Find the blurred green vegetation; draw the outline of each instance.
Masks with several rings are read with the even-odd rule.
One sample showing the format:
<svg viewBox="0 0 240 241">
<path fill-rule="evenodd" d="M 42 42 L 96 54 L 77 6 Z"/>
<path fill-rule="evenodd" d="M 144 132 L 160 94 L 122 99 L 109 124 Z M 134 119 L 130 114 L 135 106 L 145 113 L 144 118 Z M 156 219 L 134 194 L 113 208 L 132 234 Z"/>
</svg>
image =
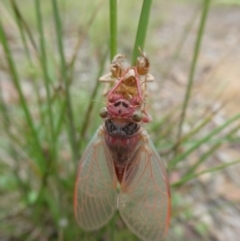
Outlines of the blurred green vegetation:
<svg viewBox="0 0 240 241">
<path fill-rule="evenodd" d="M 117 241 L 126 240 L 131 241 L 138 240 L 124 225 L 118 215 L 105 227 L 99 231 L 88 233 L 81 230 L 75 222 L 72 205 L 74 184 L 78 161 L 84 149 L 101 122 L 98 113 L 100 108 L 104 106 L 101 87 L 98 82 L 99 76 L 108 71 L 110 27 L 109 22 L 109 2 L 102 0 L 81 1 L 69 0 L 36 1 L 24 0 L 19 1 L 7 0 L 0 0 L 0 41 L 1 45 L 0 70 L 1 87 L 0 92 L 0 210 L 0 239 L 13 240 L 106 240 Z M 201 134 L 199 134 L 211 121 L 216 112 L 209 111 L 187 134 L 182 134 L 183 123 L 187 121 L 184 113 L 188 106 L 188 96 L 193 91 L 190 83 L 185 96 L 185 105 L 181 104 L 157 119 L 147 127 L 156 144 L 157 149 L 162 152 L 168 162 L 169 172 L 175 172 L 193 152 L 197 152 L 202 144 L 209 145 L 209 150 L 200 155 L 194 166 L 186 166 L 182 178 L 173 184 L 173 223 L 169 240 L 181 240 L 182 230 L 180 223 L 191 219 L 192 215 L 191 208 L 184 207 L 184 198 L 179 191 L 182 185 L 198 176 L 197 167 L 201 164 L 224 143 L 233 142 L 234 134 L 239 128 L 240 112 L 231 117 L 219 126 Z M 208 16 L 201 13 L 208 10 L 208 1 L 171 1 L 153 1 L 152 12 L 146 40 L 146 49 L 153 53 L 158 47 L 164 49 L 151 36 L 167 19 L 163 7 L 175 2 L 179 4 L 195 4 L 203 19 L 199 23 L 199 30 L 202 23 L 202 30 L 196 31 L 196 46 L 193 52 L 192 71 L 189 75 L 189 83 L 193 80 L 202 38 L 204 33 L 204 22 Z M 141 8 L 140 2 L 136 0 L 118 2 L 118 51 L 130 57 L 133 52 Z M 198 222 L 196 229 L 204 238 L 208 230 L 204 222 Z M 213 172 L 239 162 L 239 159 L 229 163 L 205 171 Z M 229 4 L 239 4 L 239 1 L 220 1 Z M 181 219 L 179 223 L 178 216 L 181 211 Z M 182 42 L 187 31 L 182 34 Z M 171 140 L 165 136 L 174 136 Z M 176 51 L 181 51 L 181 44 Z"/>
</svg>

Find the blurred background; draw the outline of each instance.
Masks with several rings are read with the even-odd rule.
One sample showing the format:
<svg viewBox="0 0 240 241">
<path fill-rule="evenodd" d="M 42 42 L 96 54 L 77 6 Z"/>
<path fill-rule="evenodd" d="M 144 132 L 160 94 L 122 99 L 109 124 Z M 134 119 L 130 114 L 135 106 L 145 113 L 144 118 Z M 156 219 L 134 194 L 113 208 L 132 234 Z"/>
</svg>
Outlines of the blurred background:
<svg viewBox="0 0 240 241">
<path fill-rule="evenodd" d="M 73 210 L 73 190 L 78 161 L 84 149 L 98 127 L 102 122 L 98 112 L 105 102 L 102 94 L 104 86 L 98 82 L 98 78 L 109 71 L 110 62 L 109 51 L 109 1 L 103 0 L 80 1 L 70 0 L 47 1 L 13 0 L 0 0 L 0 207 L 0 241 L 9 241 L 58 240 L 105 241 L 138 240 L 125 226 L 118 214 L 111 222 L 99 231 L 88 233 L 80 229 L 75 222 Z M 155 82 L 149 85 L 148 109 L 153 118 L 153 122 L 145 125 L 167 167 L 172 187 L 172 217 L 169 233 L 166 240 L 171 241 L 199 240 L 208 241 L 238 241 L 240 236 L 240 133 L 240 10 L 240 0 L 212 0 L 205 20 L 206 24 L 203 34 L 198 33 L 205 1 L 201 0 L 154 0 L 152 7 L 144 50 L 147 54 L 151 63 L 150 72 L 155 78 Z M 118 52 L 126 55 L 130 63 L 142 5 L 140 0 L 118 1 Z M 190 97 L 182 125 L 180 125 L 184 102 L 194 64 L 194 60 L 196 65 L 190 88 Z M 196 41 L 202 37 L 200 53 L 195 62 Z"/>
</svg>

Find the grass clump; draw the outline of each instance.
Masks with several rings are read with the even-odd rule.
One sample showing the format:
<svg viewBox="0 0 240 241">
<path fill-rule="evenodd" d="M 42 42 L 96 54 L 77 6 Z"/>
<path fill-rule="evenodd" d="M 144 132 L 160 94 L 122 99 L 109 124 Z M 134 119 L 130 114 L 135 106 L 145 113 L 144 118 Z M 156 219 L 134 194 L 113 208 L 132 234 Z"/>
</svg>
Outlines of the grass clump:
<svg viewBox="0 0 240 241">
<path fill-rule="evenodd" d="M 0 60 L 0 121 L 0 191 L 1 195 L 0 206 L 0 237 L 15 237 L 21 240 L 127 240 L 138 240 L 124 226 L 118 215 L 107 225 L 99 231 L 88 233 L 81 230 L 75 223 L 72 204 L 74 184 L 78 160 L 91 137 L 101 122 L 97 112 L 104 104 L 98 79 L 106 70 L 105 62 L 119 52 L 132 56 L 132 63 L 134 63 L 138 54 L 138 47 L 145 50 L 145 45 L 151 47 L 152 36 L 146 34 L 149 29 L 153 35 L 154 31 L 150 26 L 158 26 L 158 16 L 153 16 L 152 1 L 144 0 L 142 5 L 138 2 L 125 3 L 114 1 L 91 1 L 90 5 L 84 1 L 58 1 L 22 0 L 21 7 L 17 0 L 1 1 L 0 32 L 1 55 Z M 188 80 L 180 89 L 185 91 L 181 96 L 181 101 L 162 110 L 161 115 L 155 114 L 153 123 L 146 126 L 158 149 L 166 161 L 172 183 L 173 195 L 173 223 L 168 240 L 180 240 L 184 233 L 183 223 L 194 219 L 194 206 L 187 206 L 184 202 L 184 187 L 199 187 L 199 179 L 203 174 L 215 172 L 240 162 L 237 158 L 225 163 L 209 164 L 208 159 L 227 146 L 235 145 L 239 140 L 240 112 L 230 115 L 219 124 L 215 124 L 214 120 L 225 107 L 225 102 L 216 111 L 209 107 L 212 103 L 201 108 L 199 103 L 193 104 L 196 91 L 194 84 L 199 56 L 211 0 L 206 0 L 197 5 L 195 12 L 202 12 L 200 20 L 194 15 L 189 17 L 182 34 L 175 42 L 177 47 L 168 63 L 158 64 L 158 48 L 149 53 L 153 71 L 163 75 L 167 81 L 176 64 L 181 58 L 192 27 L 197 26 L 195 46 L 190 52 L 193 56 L 189 64 L 190 68 Z M 204 240 L 210 240 L 204 222 L 199 221 L 196 230 Z M 134 16 L 138 13 L 138 27 L 128 14 L 125 19 L 120 18 L 123 11 L 129 12 L 129 7 Z M 169 6 L 165 3 L 154 3 L 161 13 L 161 27 L 165 20 L 161 6 Z M 163 50 L 169 46 L 160 43 L 159 49 Z M 152 105 L 158 101 L 154 96 Z M 135 33 L 131 29 L 136 25 Z M 149 109 L 155 108 L 149 105 Z"/>
</svg>

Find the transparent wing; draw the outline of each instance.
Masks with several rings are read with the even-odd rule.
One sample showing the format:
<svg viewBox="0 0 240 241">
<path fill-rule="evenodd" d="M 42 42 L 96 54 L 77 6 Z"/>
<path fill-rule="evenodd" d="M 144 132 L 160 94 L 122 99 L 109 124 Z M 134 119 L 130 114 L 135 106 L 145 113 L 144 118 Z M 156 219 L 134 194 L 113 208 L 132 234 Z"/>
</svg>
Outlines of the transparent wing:
<svg viewBox="0 0 240 241">
<path fill-rule="evenodd" d="M 74 206 L 75 215 L 78 223 L 84 230 L 94 230 L 99 228 L 106 224 L 112 217 L 116 210 L 117 194 L 116 190 L 117 182 L 113 164 L 108 150 L 104 141 L 103 131 L 101 127 L 100 127 L 86 149 L 81 159 L 75 185 Z"/>
<path fill-rule="evenodd" d="M 170 201 L 170 192 L 168 180 L 164 165 L 161 160 L 152 142 L 145 131 L 142 134 L 142 138 L 139 151 L 131 165 L 128 166 L 124 175 L 118 202 L 118 206 L 121 216 L 129 229 L 141 239 L 145 241 L 159 241 L 163 238 L 167 231 L 169 224 L 171 204 Z"/>
</svg>

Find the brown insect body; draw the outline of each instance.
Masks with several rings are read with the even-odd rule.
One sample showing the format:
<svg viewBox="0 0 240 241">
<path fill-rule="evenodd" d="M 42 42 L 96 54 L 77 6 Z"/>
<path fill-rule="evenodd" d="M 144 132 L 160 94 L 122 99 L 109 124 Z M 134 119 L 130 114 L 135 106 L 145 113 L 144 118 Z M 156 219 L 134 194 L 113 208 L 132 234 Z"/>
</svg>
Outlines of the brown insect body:
<svg viewBox="0 0 240 241">
<path fill-rule="evenodd" d="M 111 67 L 111 72 L 100 78 L 100 81 L 114 85 L 107 93 L 106 107 L 100 111 L 100 115 L 103 119 L 104 123 L 98 130 L 89 144 L 81 158 L 75 186 L 74 204 L 75 210 L 75 214 L 77 221 L 82 228 L 86 230 L 95 230 L 100 228 L 106 224 L 112 217 L 117 209 L 128 228 L 142 240 L 147 241 L 160 241 L 166 234 L 169 226 L 171 205 L 170 198 L 170 190 L 166 170 L 149 136 L 142 126 L 142 123 L 146 123 L 151 121 L 151 116 L 146 112 L 147 82 L 152 81 L 154 78 L 148 73 L 150 65 L 146 55 L 141 52 L 141 56 L 139 57 L 135 66 L 127 68 L 123 65 L 123 55 L 117 55 L 113 60 Z"/>
</svg>

